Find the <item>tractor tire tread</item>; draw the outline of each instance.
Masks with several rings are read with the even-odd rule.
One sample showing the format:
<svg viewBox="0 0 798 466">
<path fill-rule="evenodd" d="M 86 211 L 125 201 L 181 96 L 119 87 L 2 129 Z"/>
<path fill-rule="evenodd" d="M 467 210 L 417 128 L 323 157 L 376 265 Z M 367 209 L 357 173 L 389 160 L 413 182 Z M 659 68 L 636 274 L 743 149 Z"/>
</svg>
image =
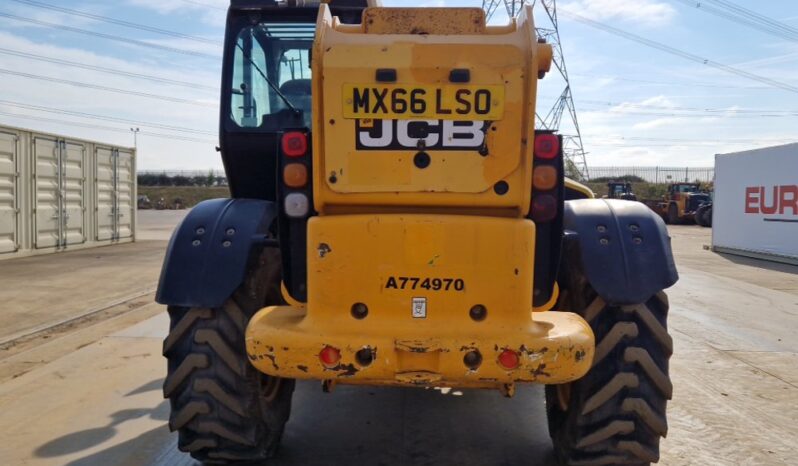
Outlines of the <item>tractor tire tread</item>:
<svg viewBox="0 0 798 466">
<path fill-rule="evenodd" d="M 178 448 L 201 462 L 222 463 L 236 461 L 261 461 L 274 455 L 290 412 L 290 403 L 294 385 L 292 380 L 278 380 L 273 399 L 262 400 L 263 375 L 249 364 L 245 351 L 244 332 L 249 316 L 259 308 L 249 292 L 238 290 L 221 307 L 210 309 L 169 306 L 169 311 L 172 323 L 169 334 L 164 341 L 164 352 L 168 359 L 169 373 L 164 384 L 164 396 L 169 399 L 172 407 L 169 428 L 178 431 Z"/>
<path fill-rule="evenodd" d="M 556 386 L 547 386 L 547 408 L 550 428 L 557 456 L 561 463 L 569 466 L 586 465 L 647 465 L 659 459 L 659 440 L 667 434 L 665 407 L 672 394 L 673 388 L 668 373 L 668 360 L 673 351 L 673 343 L 666 326 L 668 303 L 665 293 L 657 293 L 643 304 L 618 306 L 609 304 L 600 299 L 588 285 L 580 304 L 571 308 L 590 322 L 596 336 L 597 346 L 592 369 L 586 376 L 572 383 L 567 410 L 558 408 Z M 570 296 L 574 297 L 574 290 L 569 290 Z"/>
</svg>

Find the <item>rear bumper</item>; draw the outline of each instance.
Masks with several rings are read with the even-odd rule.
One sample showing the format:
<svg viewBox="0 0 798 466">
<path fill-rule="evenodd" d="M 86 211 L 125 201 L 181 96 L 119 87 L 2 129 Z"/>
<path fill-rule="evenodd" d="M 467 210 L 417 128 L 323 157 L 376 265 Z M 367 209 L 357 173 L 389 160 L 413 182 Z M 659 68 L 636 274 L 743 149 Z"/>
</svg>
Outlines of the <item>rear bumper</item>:
<svg viewBox="0 0 798 466">
<path fill-rule="evenodd" d="M 468 216 L 403 214 L 316 216 L 308 222 L 307 253 L 308 287 L 307 306 L 270 307 L 259 311 L 250 321 L 246 336 L 248 354 L 254 366 L 263 372 L 279 377 L 330 380 L 349 383 L 469 386 L 499 386 L 518 381 L 549 383 L 566 382 L 581 377 L 589 370 L 593 352 L 593 335 L 589 326 L 577 315 L 565 312 L 532 312 L 535 226 L 530 220 Z M 499 354 L 508 349 L 517 352 L 520 366 L 508 371 L 498 364 Z M 328 346 L 340 352 L 340 362 L 328 367 L 320 361 L 320 352 Z M 481 365 L 467 364 L 465 355 L 477 351 L 481 357 Z M 374 355 L 372 361 L 359 361 L 355 354 L 365 348 Z M 471 310 L 479 305 L 486 313 L 480 318 L 471 318 Z M 362 305 L 368 309 L 365 315 L 358 315 L 352 310 Z"/>
<path fill-rule="evenodd" d="M 566 312 L 547 312 L 531 314 L 527 326 L 477 329 L 480 324 L 465 325 L 460 329 L 442 329 L 439 336 L 432 338 L 413 338 L 412 329 L 385 328 L 361 333 L 354 324 L 345 330 L 335 331 L 310 318 L 302 307 L 269 307 L 258 312 L 249 323 L 246 333 L 247 353 L 252 364 L 260 371 L 273 376 L 302 379 L 334 380 L 340 383 L 384 385 L 406 385 L 480 387 L 495 387 L 516 382 L 532 382 L 550 384 L 565 383 L 582 377 L 590 369 L 594 351 L 594 337 L 589 325 L 578 315 Z M 510 348 L 519 354 L 520 363 L 516 369 L 508 370 L 499 364 L 499 354 Z M 319 354 L 328 345 L 341 353 L 340 362 L 330 368 L 321 362 Z M 483 360 L 477 369 L 468 368 L 464 361 L 466 354 L 478 350 Z M 356 353 L 363 349 L 373 350 L 373 361 L 366 366 L 357 360 Z"/>
</svg>

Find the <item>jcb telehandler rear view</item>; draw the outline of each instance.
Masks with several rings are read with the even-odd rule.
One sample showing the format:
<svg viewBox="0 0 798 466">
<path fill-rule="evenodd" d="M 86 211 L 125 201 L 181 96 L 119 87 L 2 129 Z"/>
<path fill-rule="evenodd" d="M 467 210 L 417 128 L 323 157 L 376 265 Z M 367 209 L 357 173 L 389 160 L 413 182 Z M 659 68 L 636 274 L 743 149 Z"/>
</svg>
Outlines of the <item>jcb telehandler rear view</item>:
<svg viewBox="0 0 798 466">
<path fill-rule="evenodd" d="M 194 208 L 172 236 L 156 298 L 170 309 L 171 327 L 163 349 L 169 365 L 163 391 L 171 402 L 170 428 L 179 432 L 178 448 L 205 462 L 261 461 L 275 454 L 290 411 L 295 379 L 315 379 L 328 391 L 338 384 L 497 389 L 509 397 L 518 383 L 545 384 L 550 433 L 562 464 L 645 464 L 659 460 L 659 440 L 667 431 L 665 408 L 672 391 L 667 369 L 673 345 L 666 329 L 667 299 L 662 291 L 678 279 L 663 221 L 641 203 L 595 198 L 588 189 L 563 177 L 562 139 L 555 133 L 534 129 L 537 85 L 551 65 L 552 47 L 537 40 L 530 7 L 508 25 L 488 26 L 479 8 L 381 8 L 363 0 L 320 3 L 233 0 L 228 15 L 222 83 L 221 148 L 233 198 L 207 201 Z"/>
</svg>

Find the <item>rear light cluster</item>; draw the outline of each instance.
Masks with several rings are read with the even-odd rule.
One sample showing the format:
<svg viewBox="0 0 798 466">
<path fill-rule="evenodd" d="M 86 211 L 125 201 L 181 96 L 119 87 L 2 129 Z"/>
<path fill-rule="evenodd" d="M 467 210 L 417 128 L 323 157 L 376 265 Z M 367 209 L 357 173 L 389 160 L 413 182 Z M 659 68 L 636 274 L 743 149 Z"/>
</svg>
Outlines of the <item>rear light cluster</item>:
<svg viewBox="0 0 798 466">
<path fill-rule="evenodd" d="M 521 356 L 519 352 L 512 349 L 506 348 L 501 351 L 496 359 L 496 363 L 503 369 L 509 371 L 515 370 L 519 368 L 521 361 Z M 329 345 L 325 345 L 319 353 L 318 357 L 322 365 L 327 368 L 333 368 L 341 364 L 342 355 L 339 349 Z M 464 365 L 470 370 L 475 371 L 479 369 L 483 362 L 483 357 L 479 350 L 474 349 L 465 353 L 463 360 Z M 376 354 L 372 348 L 367 346 L 361 349 L 355 353 L 355 359 L 361 367 L 368 367 L 375 359 Z"/>
<path fill-rule="evenodd" d="M 309 185 L 308 154 L 308 138 L 305 132 L 297 131 L 285 132 L 281 141 L 281 147 L 284 158 L 282 173 L 282 182 L 285 194 L 283 201 L 284 212 L 289 218 L 302 218 L 307 216 L 310 211 Z"/>
<path fill-rule="evenodd" d="M 560 137 L 556 134 L 545 132 L 536 133 L 534 144 L 533 191 L 531 214 L 533 221 L 542 223 L 549 222 L 557 218 L 559 207 L 558 190 L 562 174 L 562 157 Z"/>
</svg>

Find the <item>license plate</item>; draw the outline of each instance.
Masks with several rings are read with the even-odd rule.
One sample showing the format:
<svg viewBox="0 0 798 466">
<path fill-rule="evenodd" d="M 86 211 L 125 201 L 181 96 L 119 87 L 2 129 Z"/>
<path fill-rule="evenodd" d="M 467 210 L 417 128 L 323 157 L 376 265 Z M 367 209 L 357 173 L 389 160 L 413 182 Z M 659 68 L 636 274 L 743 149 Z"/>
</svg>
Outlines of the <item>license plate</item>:
<svg viewBox="0 0 798 466">
<path fill-rule="evenodd" d="M 450 120 L 500 120 L 504 112 L 504 87 L 500 85 L 444 85 L 440 86 L 418 85 L 401 85 L 345 84 L 343 91 L 343 116 L 349 119 L 427 119 Z"/>
</svg>

